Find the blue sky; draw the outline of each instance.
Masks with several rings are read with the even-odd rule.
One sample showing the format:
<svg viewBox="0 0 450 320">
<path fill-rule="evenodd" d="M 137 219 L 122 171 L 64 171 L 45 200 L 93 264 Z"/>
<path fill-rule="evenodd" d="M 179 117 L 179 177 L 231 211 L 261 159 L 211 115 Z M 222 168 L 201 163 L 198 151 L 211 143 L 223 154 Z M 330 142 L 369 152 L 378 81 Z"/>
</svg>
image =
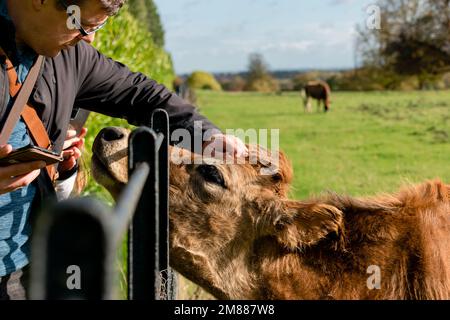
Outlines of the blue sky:
<svg viewBox="0 0 450 320">
<path fill-rule="evenodd" d="M 247 70 L 249 53 L 255 52 L 262 53 L 271 69 L 331 68 L 348 68 L 354 65 L 354 45 L 355 25 L 363 23 L 367 16 L 365 9 L 376 0 L 166 0 L 155 0 L 159 10 L 166 34 L 166 48 L 172 55 L 177 73 L 187 73 L 196 70 L 203 70 L 211 72 L 230 72 Z"/>
</svg>

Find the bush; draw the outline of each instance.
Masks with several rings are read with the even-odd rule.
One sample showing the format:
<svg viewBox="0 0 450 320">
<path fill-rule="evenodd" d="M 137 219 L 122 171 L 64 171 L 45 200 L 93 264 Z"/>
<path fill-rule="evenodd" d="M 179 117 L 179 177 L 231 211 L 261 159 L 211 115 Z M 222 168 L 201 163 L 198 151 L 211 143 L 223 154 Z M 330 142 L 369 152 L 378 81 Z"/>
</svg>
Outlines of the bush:
<svg viewBox="0 0 450 320">
<path fill-rule="evenodd" d="M 191 74 L 187 80 L 188 86 L 193 89 L 211 90 L 214 91 L 222 91 L 222 87 L 221 86 L 212 74 L 206 72 L 200 71 L 196 71 Z"/>
<path fill-rule="evenodd" d="M 253 91 L 267 93 L 274 92 L 278 92 L 279 88 L 277 80 L 269 76 L 262 78 L 258 78 L 248 82 L 247 83 L 244 89 L 246 91 Z"/>
<path fill-rule="evenodd" d="M 110 21 L 98 34 L 94 42 L 94 46 L 105 55 L 110 57 L 127 65 L 131 70 L 142 73 L 170 88 L 175 77 L 172 61 L 170 55 L 161 48 L 154 44 L 151 34 L 144 25 L 136 20 L 128 11 L 128 7 L 125 7 L 120 10 L 119 14 Z"/>
<path fill-rule="evenodd" d="M 415 89 L 410 86 L 414 85 L 412 81 L 388 70 L 376 68 L 361 68 L 356 70 L 348 71 L 341 73 L 340 77 L 334 79 L 335 90 L 355 90 L 359 91 L 386 90 L 406 90 Z"/>
<path fill-rule="evenodd" d="M 240 76 L 234 76 L 232 79 L 221 81 L 221 85 L 223 89 L 223 90 L 228 91 L 235 91 L 235 92 L 239 91 L 243 91 L 246 83 L 244 79 Z"/>
</svg>

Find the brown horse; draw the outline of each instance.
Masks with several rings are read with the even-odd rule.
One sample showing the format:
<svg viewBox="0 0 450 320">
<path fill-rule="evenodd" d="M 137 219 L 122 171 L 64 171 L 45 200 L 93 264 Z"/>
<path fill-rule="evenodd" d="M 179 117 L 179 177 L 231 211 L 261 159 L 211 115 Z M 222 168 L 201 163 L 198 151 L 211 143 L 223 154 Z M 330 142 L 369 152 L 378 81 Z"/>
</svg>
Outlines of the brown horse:
<svg viewBox="0 0 450 320">
<path fill-rule="evenodd" d="M 320 81 L 310 81 L 305 85 L 303 95 L 304 93 L 304 103 L 306 112 L 311 112 L 311 104 L 310 99 L 313 98 L 318 101 L 318 107 L 319 109 L 322 101 L 325 113 L 329 110 L 330 106 L 330 95 L 331 91 L 329 86 L 326 82 L 318 80 Z"/>
</svg>

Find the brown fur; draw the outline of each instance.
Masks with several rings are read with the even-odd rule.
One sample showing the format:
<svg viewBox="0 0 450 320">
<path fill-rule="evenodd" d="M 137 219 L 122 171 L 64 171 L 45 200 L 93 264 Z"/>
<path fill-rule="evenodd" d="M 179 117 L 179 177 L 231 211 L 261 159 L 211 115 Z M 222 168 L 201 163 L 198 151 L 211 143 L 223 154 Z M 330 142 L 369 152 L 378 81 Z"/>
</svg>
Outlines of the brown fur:
<svg viewBox="0 0 450 320">
<path fill-rule="evenodd" d="M 170 165 L 170 240 L 171 264 L 176 270 L 220 299 L 450 299 L 450 187 L 437 180 L 405 188 L 396 194 L 365 198 L 355 198 L 331 194 L 304 201 L 293 201 L 286 197 L 292 173 L 288 160 L 281 154 L 278 172 L 270 176 L 262 176 L 259 170 L 262 164 L 214 165 L 223 176 L 224 186 L 208 182 L 199 170 L 199 165 Z M 125 178 L 111 172 L 111 156 L 126 149 L 127 137 L 114 141 L 102 141 L 100 133 L 93 149 L 96 159 L 93 169 L 100 181 L 115 192 Z M 369 289 L 367 285 L 368 269 L 373 264 L 381 269 L 381 289 Z M 187 158 L 197 157 L 184 150 L 177 150 Z"/>
</svg>

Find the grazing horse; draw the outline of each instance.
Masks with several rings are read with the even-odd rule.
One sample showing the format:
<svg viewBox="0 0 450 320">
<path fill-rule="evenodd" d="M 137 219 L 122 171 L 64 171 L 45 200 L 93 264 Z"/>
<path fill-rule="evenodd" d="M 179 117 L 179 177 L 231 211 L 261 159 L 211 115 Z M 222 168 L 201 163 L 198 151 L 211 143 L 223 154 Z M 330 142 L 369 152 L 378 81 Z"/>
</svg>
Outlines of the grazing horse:
<svg viewBox="0 0 450 320">
<path fill-rule="evenodd" d="M 318 102 L 318 109 L 322 101 L 323 103 L 325 112 L 329 111 L 330 99 L 330 95 L 331 91 L 329 86 L 326 82 L 322 81 L 309 81 L 305 86 L 302 94 L 304 97 L 305 112 L 311 112 L 311 105 L 310 98 L 315 98 Z"/>
</svg>

